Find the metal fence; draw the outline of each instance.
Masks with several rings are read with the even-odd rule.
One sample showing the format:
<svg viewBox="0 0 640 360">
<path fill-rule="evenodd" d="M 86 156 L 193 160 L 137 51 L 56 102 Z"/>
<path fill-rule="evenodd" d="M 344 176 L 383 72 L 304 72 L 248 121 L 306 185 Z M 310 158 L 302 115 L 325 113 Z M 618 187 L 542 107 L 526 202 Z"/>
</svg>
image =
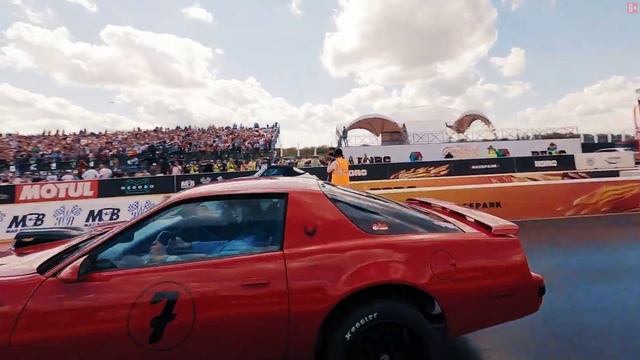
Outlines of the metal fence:
<svg viewBox="0 0 640 360">
<path fill-rule="evenodd" d="M 420 144 L 449 143 L 465 141 L 485 141 L 508 140 L 524 140 L 547 139 L 580 138 L 577 127 L 559 127 L 557 128 L 523 129 L 512 129 L 492 130 L 468 132 L 464 134 L 455 134 L 451 132 L 444 131 L 434 132 L 430 131 L 414 132 L 408 134 L 409 144 Z M 349 135 L 345 145 L 348 146 L 381 145 L 381 138 L 373 135 Z"/>
</svg>

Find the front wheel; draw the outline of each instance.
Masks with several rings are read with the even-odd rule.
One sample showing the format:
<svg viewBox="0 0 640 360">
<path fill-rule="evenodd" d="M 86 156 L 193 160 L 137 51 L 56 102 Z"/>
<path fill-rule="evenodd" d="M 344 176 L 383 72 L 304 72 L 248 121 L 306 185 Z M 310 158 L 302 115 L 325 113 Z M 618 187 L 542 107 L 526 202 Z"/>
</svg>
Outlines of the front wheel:
<svg viewBox="0 0 640 360">
<path fill-rule="evenodd" d="M 357 306 L 336 322 L 327 335 L 327 340 L 324 355 L 325 359 L 337 360 L 341 359 L 358 360 L 423 360 L 434 359 L 435 344 L 433 331 L 429 323 L 421 313 L 413 306 L 404 302 L 380 301 L 361 306 Z"/>
</svg>

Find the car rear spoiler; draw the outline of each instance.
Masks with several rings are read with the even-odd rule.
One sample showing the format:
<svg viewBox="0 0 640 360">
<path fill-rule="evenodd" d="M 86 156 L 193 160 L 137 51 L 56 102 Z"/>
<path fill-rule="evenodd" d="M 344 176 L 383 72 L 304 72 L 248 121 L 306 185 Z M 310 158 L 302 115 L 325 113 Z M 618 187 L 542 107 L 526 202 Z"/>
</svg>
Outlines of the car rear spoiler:
<svg viewBox="0 0 640 360">
<path fill-rule="evenodd" d="M 457 205 L 450 202 L 440 200 L 431 198 L 409 198 L 406 202 L 419 207 L 432 210 L 447 215 L 451 215 L 462 220 L 483 226 L 495 235 L 516 235 L 519 230 L 518 225 L 490 214 Z"/>
</svg>

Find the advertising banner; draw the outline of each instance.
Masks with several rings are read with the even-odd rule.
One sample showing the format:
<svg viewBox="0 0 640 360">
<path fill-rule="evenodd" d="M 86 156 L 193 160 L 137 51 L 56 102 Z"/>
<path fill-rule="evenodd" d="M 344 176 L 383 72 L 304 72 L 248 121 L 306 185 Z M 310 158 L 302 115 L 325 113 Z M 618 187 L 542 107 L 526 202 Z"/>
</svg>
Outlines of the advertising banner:
<svg viewBox="0 0 640 360">
<path fill-rule="evenodd" d="M 450 175 L 454 176 L 467 175 L 499 174 L 510 173 L 515 172 L 515 164 L 513 158 L 488 158 L 484 159 L 455 160 L 451 162 L 452 168 Z"/>
<path fill-rule="evenodd" d="M 10 204 L 15 202 L 15 185 L 0 185 L 0 204 Z"/>
<path fill-rule="evenodd" d="M 549 156 L 523 157 L 515 158 L 515 164 L 516 172 L 528 172 L 551 171 L 565 171 L 576 170 L 574 155 L 553 155 Z"/>
<path fill-rule="evenodd" d="M 359 165 L 350 165 L 349 169 L 350 181 L 358 181 L 378 179 L 384 179 L 388 178 L 388 164 L 378 164 L 374 165 L 368 164 L 363 164 Z M 316 177 L 321 180 L 328 180 L 327 167 L 314 167 L 312 168 L 303 168 L 302 170 Z"/>
<path fill-rule="evenodd" d="M 374 146 L 358 146 L 342 148 L 346 159 L 352 159 L 355 164 L 363 162 L 365 158 L 374 163 L 388 163 L 407 162 L 440 160 L 447 159 L 449 155 L 454 159 L 466 159 L 489 158 L 489 146 L 506 156 L 517 157 L 546 155 L 548 147 L 554 142 L 559 153 L 572 154 L 578 154 L 582 152 L 581 141 L 578 137 L 565 139 L 522 140 L 480 141 L 402 145 Z"/>
<path fill-rule="evenodd" d="M 43 182 L 23 184 L 16 185 L 16 190 L 15 203 L 41 202 L 59 201 L 98 198 L 98 184 L 97 180 L 88 180 L 86 181 Z"/>
<path fill-rule="evenodd" d="M 210 183 L 218 181 L 218 179 L 214 173 L 209 174 L 202 174 L 180 175 L 176 176 L 176 192 L 193 188 L 197 186 L 210 184 Z"/>
<path fill-rule="evenodd" d="M 382 180 L 355 182 L 351 183 L 350 187 L 354 189 L 363 191 L 374 190 L 409 188 L 453 186 L 510 183 L 541 181 L 571 180 L 580 179 L 603 178 L 615 178 L 621 176 L 621 171 L 617 170 L 607 170 L 603 171 L 589 171 L 555 172 L 500 174 L 489 175 L 467 176 L 438 177 L 428 178 L 403 179 L 393 180 Z"/>
<path fill-rule="evenodd" d="M 584 154 L 579 154 L 575 155 L 576 168 L 579 170 L 604 169 L 635 168 L 635 153 L 630 151 L 625 152 L 607 152 Z"/>
<path fill-rule="evenodd" d="M 452 171 L 451 161 L 427 161 L 429 162 L 409 163 L 401 163 L 377 165 L 378 166 L 384 166 L 388 168 L 388 171 L 385 177 L 370 178 L 371 180 L 388 179 L 400 179 L 424 177 L 439 177 L 451 175 Z M 367 165 L 370 166 L 377 166 L 375 165 Z"/>
<path fill-rule="evenodd" d="M 175 176 L 156 176 L 154 177 L 146 177 L 128 178 L 103 180 L 99 181 L 98 193 L 100 198 L 107 197 L 113 197 L 139 195 L 161 194 L 168 193 L 172 193 L 176 192 L 175 185 Z"/>
<path fill-rule="evenodd" d="M 131 220 L 145 213 L 164 200 L 168 195 L 148 195 L 131 197 L 66 201 L 39 203 L 28 203 L 8 205 L 0 205 L 0 240 L 12 239 L 19 231 L 27 229 L 38 229 L 56 227 L 90 227 Z"/>
<path fill-rule="evenodd" d="M 449 187 L 388 190 L 374 191 L 374 193 L 399 201 L 414 197 L 429 197 L 452 202 L 464 206 L 484 211 L 509 220 L 517 220 L 555 218 L 590 215 L 611 214 L 634 212 L 640 212 L 640 179 L 627 180 L 623 179 L 589 179 L 585 180 L 573 180 L 480 185 L 456 186 Z"/>
</svg>

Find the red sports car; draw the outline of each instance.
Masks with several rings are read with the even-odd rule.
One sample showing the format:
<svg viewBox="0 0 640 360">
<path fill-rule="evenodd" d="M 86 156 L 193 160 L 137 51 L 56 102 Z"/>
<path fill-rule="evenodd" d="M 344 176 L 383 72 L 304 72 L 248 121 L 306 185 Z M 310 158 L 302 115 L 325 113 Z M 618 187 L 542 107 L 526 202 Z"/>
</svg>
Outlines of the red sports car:
<svg viewBox="0 0 640 360">
<path fill-rule="evenodd" d="M 0 251 L 0 359 L 300 359 L 433 359 L 443 336 L 457 336 L 529 315 L 539 310 L 545 290 L 542 277 L 531 272 L 517 236 L 518 226 L 490 215 L 432 199 L 413 199 L 404 204 L 310 179 L 284 178 L 240 179 L 199 187 L 177 194 L 135 221 L 63 241 Z"/>
</svg>

